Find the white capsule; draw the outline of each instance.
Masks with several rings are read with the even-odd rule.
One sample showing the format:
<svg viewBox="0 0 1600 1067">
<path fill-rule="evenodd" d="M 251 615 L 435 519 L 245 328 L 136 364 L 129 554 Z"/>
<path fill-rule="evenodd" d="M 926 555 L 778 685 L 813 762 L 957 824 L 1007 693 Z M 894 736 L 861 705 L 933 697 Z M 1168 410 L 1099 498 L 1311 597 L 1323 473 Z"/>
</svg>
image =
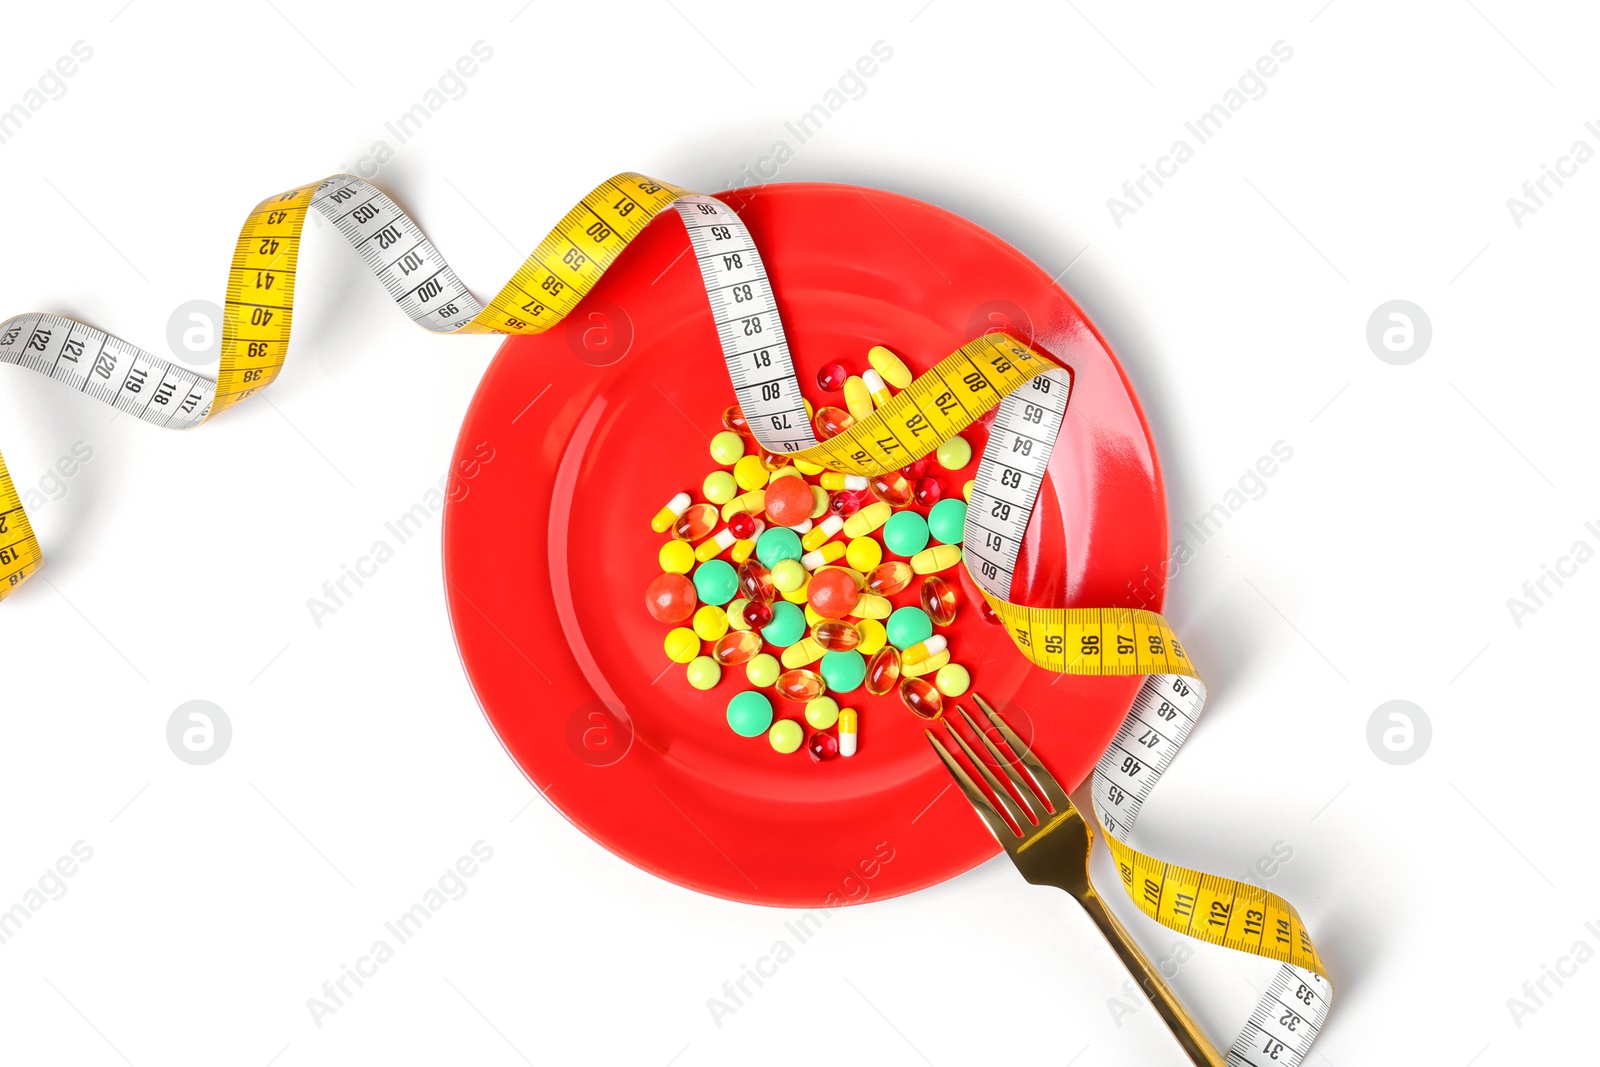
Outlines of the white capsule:
<svg viewBox="0 0 1600 1067">
<path fill-rule="evenodd" d="M 794 532 L 802 536 L 807 533 L 814 527 L 811 519 L 807 518 L 799 524 L 788 527 Z"/>
</svg>

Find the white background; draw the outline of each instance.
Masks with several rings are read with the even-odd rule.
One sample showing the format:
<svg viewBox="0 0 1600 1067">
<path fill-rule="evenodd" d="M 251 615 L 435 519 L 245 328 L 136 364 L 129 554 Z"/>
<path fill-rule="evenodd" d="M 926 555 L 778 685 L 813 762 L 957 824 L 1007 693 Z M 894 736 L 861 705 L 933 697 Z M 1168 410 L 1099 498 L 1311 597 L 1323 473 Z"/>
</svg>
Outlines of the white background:
<svg viewBox="0 0 1600 1067">
<path fill-rule="evenodd" d="M 1519 621 L 1506 604 L 1600 520 L 1590 472 L 1599 162 L 1583 166 L 1518 226 L 1505 202 L 1600 120 L 1592 15 L 1494 0 L 1203 5 L 819 4 L 434 4 L 101 2 L 8 10 L 1 110 L 82 39 L 94 54 L 1 148 L 4 310 L 71 313 L 164 355 L 167 316 L 185 300 L 218 299 L 237 224 L 260 196 L 354 165 L 382 138 L 396 153 L 375 180 L 411 210 L 478 293 L 491 294 L 559 214 L 601 177 L 629 168 L 710 192 L 735 183 L 879 39 L 894 55 L 776 177 L 879 185 L 959 211 L 1056 271 L 1118 351 L 1144 402 L 1164 465 L 1176 537 L 1281 439 L 1294 455 L 1176 577 L 1168 612 L 1210 682 L 1213 706 L 1141 827 L 1152 850 L 1236 876 L 1279 843 L 1294 855 L 1267 884 L 1297 904 L 1319 940 L 1340 996 L 1313 1063 L 1516 1064 L 1575 1053 L 1600 984 L 1600 962 L 1585 963 L 1518 1025 L 1506 1002 L 1582 941 L 1600 951 L 1597 868 L 1583 825 L 1595 738 L 1589 652 L 1600 564 L 1585 564 Z M 4 743 L 0 747 L 0 909 L 19 901 L 78 840 L 94 854 L 0 951 L 0 1059 L 74 1064 L 667 1063 L 1180 1063 L 1148 1006 L 1119 1018 L 1122 973 L 1064 895 L 1025 886 L 1002 859 L 924 894 L 839 912 L 743 1007 L 716 1025 L 706 1002 L 783 937 L 786 913 L 705 899 L 633 870 L 581 836 L 531 790 L 478 713 L 446 628 L 435 521 L 319 629 L 305 603 L 437 482 L 495 338 L 429 338 L 396 313 L 331 230 L 309 230 L 291 364 L 271 392 L 192 434 L 163 433 L 10 367 L 0 394 L 0 445 L 24 491 L 81 439 L 94 454 L 33 517 L 48 565 L 0 610 Z M 494 855 L 423 932 L 318 1027 L 306 1003 L 480 839 Z M 1278 40 L 1294 55 L 1120 227 L 1106 201 L 1152 164 Z M 1227 1042 L 1271 967 L 1195 945 L 1177 983 L 1219 1041 Z M 167 717 L 191 698 L 225 708 L 234 740 L 216 764 L 187 766 L 166 747 Z M 1390 299 L 1415 301 L 1432 321 L 1432 345 L 1409 366 L 1380 362 L 1365 340 L 1368 316 Z M 1423 758 L 1393 767 L 1368 750 L 1367 718 L 1388 699 L 1415 701 L 1434 728 Z M 386 129 L 481 39 L 494 56 L 403 146 Z M 1167 956 L 1182 939 L 1135 916 L 1151 953 Z"/>
</svg>

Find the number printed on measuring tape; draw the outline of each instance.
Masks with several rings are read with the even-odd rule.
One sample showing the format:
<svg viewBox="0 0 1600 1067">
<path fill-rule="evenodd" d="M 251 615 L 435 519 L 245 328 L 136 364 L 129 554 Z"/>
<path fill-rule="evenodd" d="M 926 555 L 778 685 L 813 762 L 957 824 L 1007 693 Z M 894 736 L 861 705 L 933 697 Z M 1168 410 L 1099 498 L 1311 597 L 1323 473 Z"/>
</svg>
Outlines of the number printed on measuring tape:
<svg viewBox="0 0 1600 1067">
<path fill-rule="evenodd" d="M 1206 690 L 1172 628 L 1156 613 L 1130 608 L 1033 608 L 1009 601 L 1019 553 L 1073 392 L 1073 371 L 1010 336 L 990 333 L 962 344 L 865 418 L 826 440 L 817 440 L 798 384 L 775 293 L 750 232 L 728 204 L 631 172 L 602 182 L 564 216 L 487 305 L 474 296 L 412 219 L 384 193 L 362 179 L 342 174 L 265 199 L 245 218 L 227 274 L 218 378 L 213 381 L 73 319 L 28 313 L 0 322 L 0 361 L 27 368 L 161 428 L 191 429 L 273 383 L 284 367 L 291 333 L 300 238 L 308 211 L 316 211 L 342 234 L 406 316 L 432 333 L 538 334 L 572 312 L 630 241 L 670 205 L 682 221 L 698 264 L 732 386 L 753 434 L 765 449 L 846 473 L 879 474 L 907 466 L 997 407 L 969 500 L 962 561 L 1022 655 L 1042 669 L 1062 674 L 1144 676 L 1131 710 L 1093 772 L 1092 797 L 1125 890 L 1140 910 L 1170 928 L 1211 943 L 1279 961 L 1281 966 L 1228 1053 L 1228 1063 L 1261 1066 L 1302 1064 L 1331 1007 L 1332 988 L 1309 933 L 1292 905 L 1263 889 L 1158 860 L 1128 844 L 1143 805 L 1178 754 L 1204 707 Z M 41 564 L 41 552 L 18 493 L 0 457 L 0 599 L 19 587 Z"/>
</svg>

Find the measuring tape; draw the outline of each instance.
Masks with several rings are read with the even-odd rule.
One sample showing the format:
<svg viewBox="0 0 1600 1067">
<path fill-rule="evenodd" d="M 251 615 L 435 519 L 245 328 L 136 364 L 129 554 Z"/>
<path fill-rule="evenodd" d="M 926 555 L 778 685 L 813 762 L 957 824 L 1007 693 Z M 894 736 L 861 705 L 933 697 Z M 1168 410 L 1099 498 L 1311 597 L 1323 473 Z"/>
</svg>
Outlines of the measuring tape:
<svg viewBox="0 0 1600 1067">
<path fill-rule="evenodd" d="M 1008 600 L 1020 548 L 1070 396 L 1073 372 L 1007 335 L 986 335 L 966 343 L 862 420 L 823 442 L 815 437 L 793 366 L 774 292 L 751 236 L 728 204 L 628 172 L 595 187 L 562 219 L 488 305 L 478 302 L 412 219 L 379 189 L 351 175 L 339 175 L 265 199 L 245 218 L 228 273 L 218 376 L 215 382 L 82 323 L 54 315 L 26 314 L 0 322 L 0 360 L 32 369 L 159 427 L 190 429 L 272 383 L 284 365 L 290 337 L 300 236 L 308 213 L 316 210 L 344 235 L 406 315 L 432 333 L 538 334 L 568 315 L 632 239 L 669 206 L 682 218 L 699 266 L 731 381 L 751 430 L 764 448 L 843 472 L 874 475 L 908 466 L 997 406 L 969 504 L 962 555 L 972 577 L 1025 658 L 1057 674 L 1146 676 L 1128 716 L 1094 771 L 1093 798 L 1127 894 L 1146 914 L 1174 930 L 1222 946 L 1280 961 L 1281 967 L 1228 1055 L 1229 1064 L 1301 1064 L 1332 1003 L 1326 971 L 1296 910 L 1275 893 L 1151 858 L 1127 843 L 1141 808 L 1193 729 L 1205 700 L 1204 686 L 1165 619 L 1143 609 L 1031 609 Z M 0 599 L 37 570 L 42 555 L 18 493 L 0 457 Z"/>
</svg>

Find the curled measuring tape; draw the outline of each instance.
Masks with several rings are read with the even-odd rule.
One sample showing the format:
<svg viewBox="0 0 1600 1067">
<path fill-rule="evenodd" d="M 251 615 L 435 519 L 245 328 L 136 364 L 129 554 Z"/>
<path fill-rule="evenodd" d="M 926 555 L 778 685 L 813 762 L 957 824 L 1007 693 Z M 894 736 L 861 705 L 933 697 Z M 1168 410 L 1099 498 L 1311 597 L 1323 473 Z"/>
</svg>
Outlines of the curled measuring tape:
<svg viewBox="0 0 1600 1067">
<path fill-rule="evenodd" d="M 1024 607 L 1007 600 L 1021 545 L 1071 393 L 1072 372 L 1011 337 L 989 334 L 960 346 L 871 415 L 820 443 L 807 416 L 773 291 L 752 238 L 729 204 L 627 172 L 597 186 L 561 220 L 487 306 L 474 297 L 415 223 L 386 195 L 361 179 L 342 174 L 264 200 L 246 217 L 228 275 L 218 378 L 214 382 L 82 323 L 52 315 L 25 314 L 0 323 L 0 361 L 26 366 L 160 427 L 190 429 L 270 384 L 283 368 L 290 336 L 299 240 L 308 211 L 318 211 L 344 235 L 405 313 L 430 332 L 540 334 L 571 312 L 630 241 L 669 206 L 682 218 L 698 262 L 732 384 L 750 426 L 762 447 L 848 473 L 875 474 L 905 467 L 998 406 L 972 491 L 963 545 L 963 563 L 1025 658 L 1055 673 L 1145 676 L 1131 711 L 1094 771 L 1092 795 L 1125 889 L 1140 910 L 1170 928 L 1205 941 L 1279 961 L 1280 968 L 1228 1054 L 1228 1063 L 1264 1066 L 1302 1063 L 1332 1004 L 1327 972 L 1296 910 L 1275 893 L 1155 859 L 1128 843 L 1142 806 L 1175 758 L 1202 711 L 1206 690 L 1170 626 L 1156 613 L 1128 608 L 1069 609 Z M 40 551 L 17 492 L 0 458 L 0 599 L 39 567 Z"/>
</svg>

